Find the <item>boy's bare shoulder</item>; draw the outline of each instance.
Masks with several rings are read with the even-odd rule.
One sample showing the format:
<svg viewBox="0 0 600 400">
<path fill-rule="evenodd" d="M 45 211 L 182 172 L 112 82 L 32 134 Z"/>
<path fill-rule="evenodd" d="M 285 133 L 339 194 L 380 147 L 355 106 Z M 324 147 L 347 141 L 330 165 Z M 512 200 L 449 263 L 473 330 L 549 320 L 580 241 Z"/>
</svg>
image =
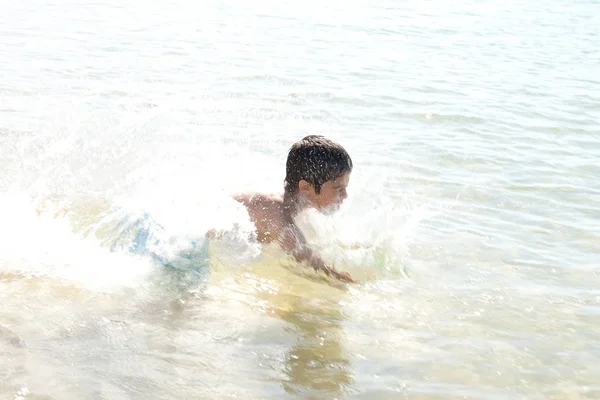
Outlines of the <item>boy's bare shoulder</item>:
<svg viewBox="0 0 600 400">
<path fill-rule="evenodd" d="M 240 194 L 236 194 L 232 197 L 237 201 L 243 203 L 247 207 L 264 207 L 275 206 L 279 207 L 283 204 L 283 200 L 282 195 L 275 194 L 253 193 L 244 193 Z"/>
<path fill-rule="evenodd" d="M 274 222 L 282 219 L 283 203 L 282 195 L 258 193 L 251 193 L 249 194 L 244 194 L 234 195 L 234 199 L 242 203 L 247 209 L 250 215 L 253 220 L 270 220 Z"/>
<path fill-rule="evenodd" d="M 256 227 L 258 241 L 267 242 L 277 239 L 281 231 L 284 219 L 283 216 L 283 204 L 282 195 L 255 193 L 251 194 L 242 194 L 234 195 L 233 198 L 241 203 L 247 208 L 250 218 L 254 223 Z"/>
</svg>

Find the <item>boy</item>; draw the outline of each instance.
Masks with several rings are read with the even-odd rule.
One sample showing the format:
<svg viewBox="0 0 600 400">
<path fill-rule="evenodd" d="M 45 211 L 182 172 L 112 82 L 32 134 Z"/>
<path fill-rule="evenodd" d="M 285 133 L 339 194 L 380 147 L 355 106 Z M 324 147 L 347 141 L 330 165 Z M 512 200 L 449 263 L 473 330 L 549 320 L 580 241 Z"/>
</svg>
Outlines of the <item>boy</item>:
<svg viewBox="0 0 600 400">
<path fill-rule="evenodd" d="M 353 165 L 350 157 L 343 147 L 322 136 L 311 135 L 305 137 L 290 148 L 286 164 L 286 174 L 283 197 L 261 194 L 245 194 L 233 196 L 236 200 L 244 204 L 248 210 L 251 219 L 256 227 L 258 240 L 264 242 L 278 241 L 285 251 L 289 253 L 299 262 L 308 262 L 315 270 L 322 271 L 343 281 L 354 282 L 349 273 L 340 271 L 326 264 L 323 259 L 308 248 L 305 237 L 292 219 L 301 211 L 308 207 L 313 207 L 322 212 L 336 212 L 347 197 L 346 191 Z"/>
</svg>

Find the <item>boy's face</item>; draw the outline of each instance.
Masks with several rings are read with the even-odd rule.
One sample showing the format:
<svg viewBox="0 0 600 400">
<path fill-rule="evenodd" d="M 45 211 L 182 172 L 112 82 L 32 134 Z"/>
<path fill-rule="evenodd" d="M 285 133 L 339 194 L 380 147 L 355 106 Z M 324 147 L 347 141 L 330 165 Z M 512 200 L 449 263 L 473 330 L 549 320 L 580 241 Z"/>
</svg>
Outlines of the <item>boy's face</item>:
<svg viewBox="0 0 600 400">
<path fill-rule="evenodd" d="M 319 193 L 316 193 L 313 185 L 302 179 L 299 184 L 300 192 L 311 201 L 314 206 L 321 211 L 337 211 L 343 202 L 347 197 L 347 187 L 349 183 L 350 173 L 346 173 L 335 179 L 326 182 L 322 185 Z"/>
</svg>

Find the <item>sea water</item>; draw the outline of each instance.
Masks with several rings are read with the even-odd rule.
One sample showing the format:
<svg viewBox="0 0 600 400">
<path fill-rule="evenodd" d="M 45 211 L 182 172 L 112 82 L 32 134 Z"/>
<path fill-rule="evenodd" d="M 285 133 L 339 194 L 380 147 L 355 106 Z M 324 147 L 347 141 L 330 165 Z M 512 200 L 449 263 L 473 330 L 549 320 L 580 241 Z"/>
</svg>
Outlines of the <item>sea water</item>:
<svg viewBox="0 0 600 400">
<path fill-rule="evenodd" d="M 600 398 L 600 58 L 600 5 L 594 1 L 391 1 L 174 1 L 85 2 L 3 1 L 0 28 L 0 397 L 10 399 L 113 399 L 250 398 L 571 399 Z M 290 261 L 276 246 L 259 246 L 245 210 L 230 197 L 236 192 L 282 192 L 286 155 L 291 144 L 308 134 L 322 134 L 344 145 L 355 162 L 346 201 L 338 214 L 326 217 L 309 209 L 297 219 L 311 244 L 329 262 L 357 277 L 358 284 L 341 284 Z M 223 234 L 195 252 L 210 229 Z M 178 261 L 190 271 L 164 267 Z M 154 239 L 136 247 L 143 234 Z"/>
</svg>

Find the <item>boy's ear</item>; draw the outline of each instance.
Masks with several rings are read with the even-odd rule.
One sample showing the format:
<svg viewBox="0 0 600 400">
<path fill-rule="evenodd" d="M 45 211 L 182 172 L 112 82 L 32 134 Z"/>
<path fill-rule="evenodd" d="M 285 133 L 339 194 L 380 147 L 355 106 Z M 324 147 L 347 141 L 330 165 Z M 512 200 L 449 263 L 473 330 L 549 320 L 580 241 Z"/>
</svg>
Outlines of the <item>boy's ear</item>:
<svg viewBox="0 0 600 400">
<path fill-rule="evenodd" d="M 308 195 L 312 186 L 308 181 L 301 179 L 298 184 L 299 192 L 305 195 Z"/>
</svg>

